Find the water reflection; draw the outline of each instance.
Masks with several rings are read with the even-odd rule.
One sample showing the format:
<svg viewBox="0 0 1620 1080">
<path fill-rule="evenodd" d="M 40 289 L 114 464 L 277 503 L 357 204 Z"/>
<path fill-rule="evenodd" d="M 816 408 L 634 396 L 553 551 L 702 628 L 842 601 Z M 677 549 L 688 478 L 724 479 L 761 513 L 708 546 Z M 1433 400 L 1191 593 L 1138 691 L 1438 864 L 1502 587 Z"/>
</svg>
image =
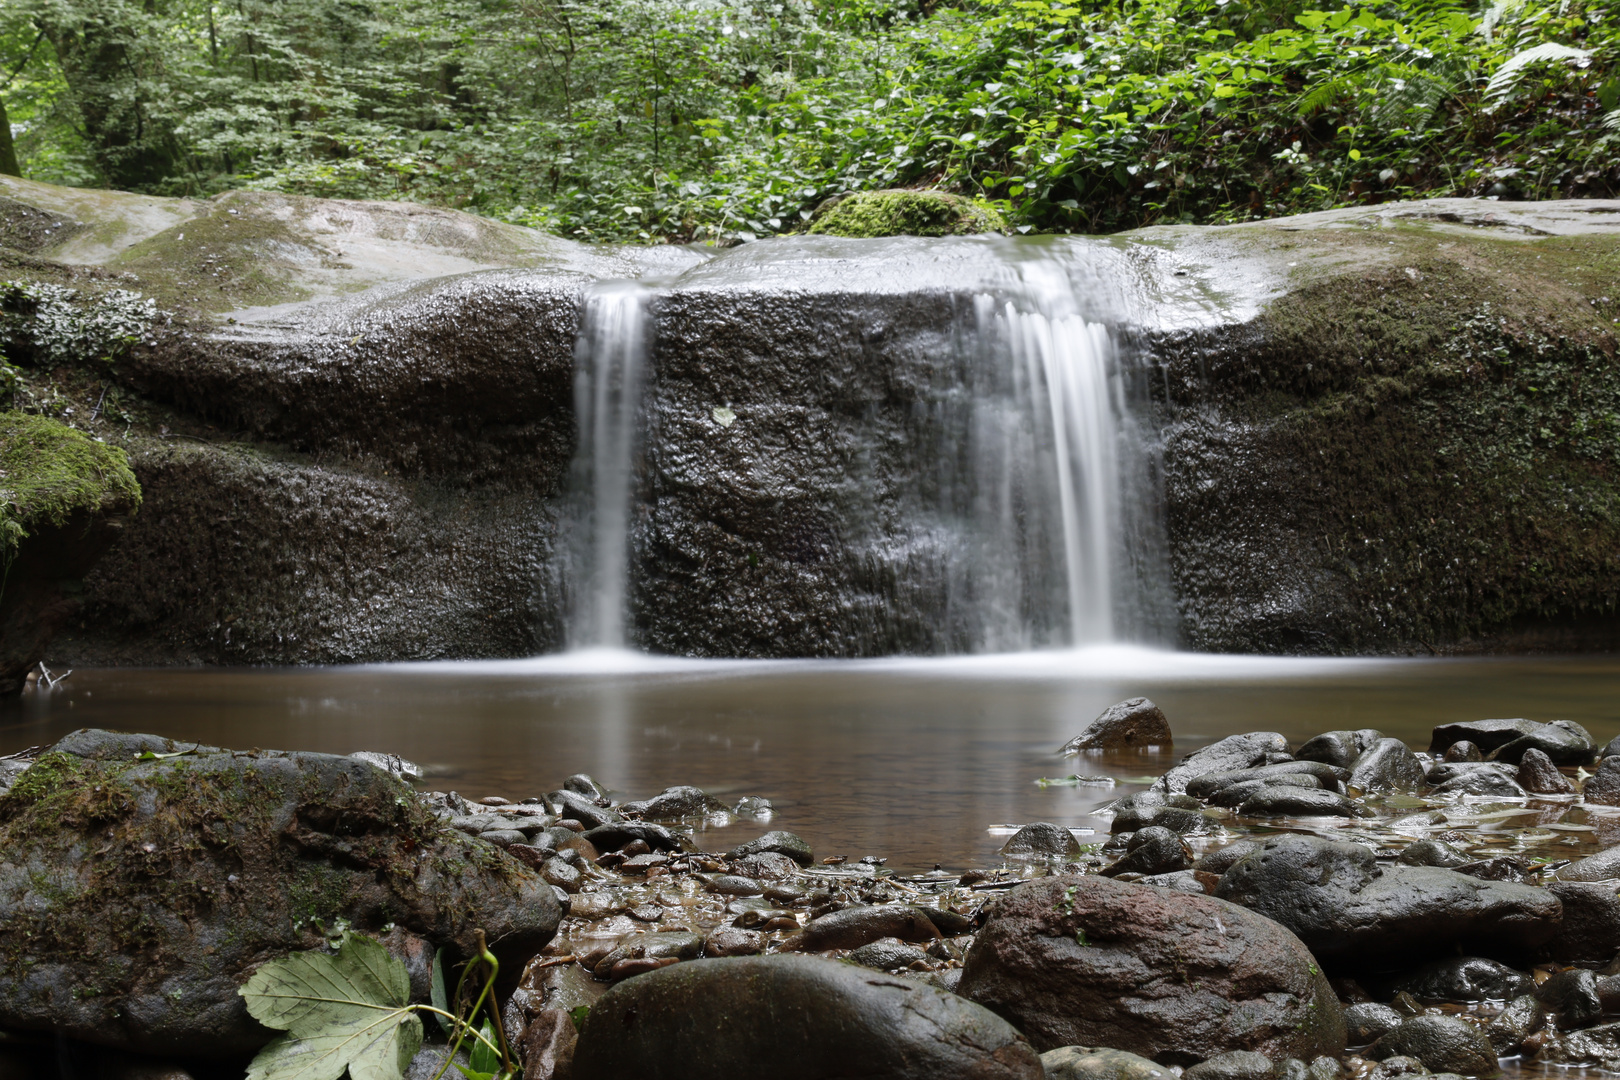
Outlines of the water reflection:
<svg viewBox="0 0 1620 1080">
<path fill-rule="evenodd" d="M 628 797 L 644 797 L 676 783 L 694 783 L 726 798 L 762 794 L 778 807 L 773 825 L 803 834 L 820 854 L 885 855 L 899 869 L 959 868 L 996 862 L 994 826 L 1044 819 L 1105 834 L 1108 823 L 1089 812 L 1214 738 L 1247 730 L 1277 730 L 1296 743 L 1326 729 L 1376 727 L 1422 749 L 1436 723 L 1499 716 L 1576 720 L 1604 742 L 1620 731 L 1620 661 L 1603 659 L 1365 661 L 1270 660 L 1101 649 L 1019 656 L 862 662 L 688 662 L 603 653 L 520 662 L 319 669 L 77 671 L 55 694 L 8 707 L 0 724 L 0 753 L 51 742 L 78 726 L 104 726 L 226 746 L 391 751 L 431 767 L 430 787 L 521 797 L 556 788 L 569 774 L 584 770 Z M 1061 759 L 1053 751 L 1108 704 L 1144 693 L 1164 707 L 1177 735 L 1173 753 Z M 1037 786 L 1034 780 L 1077 772 L 1113 777 L 1119 786 Z M 752 836 L 760 826 L 745 822 L 718 830 L 704 842 L 719 847 Z M 1545 825 L 1531 818 L 1503 829 Z"/>
</svg>

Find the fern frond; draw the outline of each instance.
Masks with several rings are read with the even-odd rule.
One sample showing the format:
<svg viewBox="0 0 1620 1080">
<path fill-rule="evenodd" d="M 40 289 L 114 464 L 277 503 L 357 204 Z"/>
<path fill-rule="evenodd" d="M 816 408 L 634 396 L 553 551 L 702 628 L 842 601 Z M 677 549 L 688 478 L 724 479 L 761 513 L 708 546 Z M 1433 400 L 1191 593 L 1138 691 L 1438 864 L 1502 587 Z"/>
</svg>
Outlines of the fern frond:
<svg viewBox="0 0 1620 1080">
<path fill-rule="evenodd" d="M 1486 98 L 1501 98 L 1515 86 L 1523 71 L 1530 64 L 1543 61 L 1565 60 L 1572 61 L 1589 61 L 1592 55 L 1591 51 L 1571 47 L 1556 43 L 1547 42 L 1521 51 L 1504 62 L 1491 77 L 1485 90 Z"/>
</svg>

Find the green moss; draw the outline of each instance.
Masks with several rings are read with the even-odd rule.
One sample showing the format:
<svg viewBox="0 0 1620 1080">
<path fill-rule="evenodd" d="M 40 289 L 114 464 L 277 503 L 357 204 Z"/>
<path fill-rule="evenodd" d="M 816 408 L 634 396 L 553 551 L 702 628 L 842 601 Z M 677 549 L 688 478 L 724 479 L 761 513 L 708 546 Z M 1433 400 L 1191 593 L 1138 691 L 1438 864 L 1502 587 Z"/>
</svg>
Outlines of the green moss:
<svg viewBox="0 0 1620 1080">
<path fill-rule="evenodd" d="M 141 491 L 123 450 L 99 443 L 57 420 L 14 412 L 0 413 L 0 555 L 10 556 L 20 542 L 41 528 L 63 528 L 78 515 L 132 512 L 141 502 Z"/>
<path fill-rule="evenodd" d="M 807 231 L 811 233 L 857 238 L 867 238 L 903 235 L 931 237 L 1007 231 L 1006 222 L 998 212 L 989 206 L 946 192 L 930 191 L 888 190 L 852 194 L 835 201 L 818 214 Z"/>
</svg>

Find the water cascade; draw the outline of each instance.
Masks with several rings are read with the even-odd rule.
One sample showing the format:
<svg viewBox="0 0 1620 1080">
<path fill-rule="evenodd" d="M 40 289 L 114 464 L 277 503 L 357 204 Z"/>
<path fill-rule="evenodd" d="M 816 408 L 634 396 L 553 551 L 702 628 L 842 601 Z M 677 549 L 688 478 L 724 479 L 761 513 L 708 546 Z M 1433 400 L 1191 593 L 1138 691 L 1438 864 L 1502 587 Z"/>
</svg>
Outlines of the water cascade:
<svg viewBox="0 0 1620 1080">
<path fill-rule="evenodd" d="M 573 648 L 624 646 L 630 527 L 637 419 L 646 357 L 647 290 L 630 283 L 615 283 L 598 287 L 587 296 L 581 333 L 576 345 L 575 409 L 580 439 L 572 470 L 573 506 L 566 587 L 568 598 L 567 642 Z"/>
<path fill-rule="evenodd" d="M 734 607 L 738 623 L 798 608 L 835 625 L 835 654 L 997 652 L 1162 639 L 1163 544 L 1154 481 L 1153 441 L 1133 405 L 1138 369 L 1109 326 L 1109 305 L 1085 287 L 1108 267 L 1044 257 L 1008 257 L 1026 248 L 974 246 L 982 285 L 952 290 L 944 303 L 925 287 L 900 296 L 891 310 L 866 295 L 881 322 L 907 302 L 926 312 L 915 343 L 886 353 L 882 344 L 848 345 L 849 336 L 807 317 L 813 342 L 796 356 L 776 356 L 758 345 L 727 385 L 742 396 L 781 376 L 824 365 L 840 399 L 739 406 L 737 433 L 693 426 L 690 417 L 707 406 L 658 384 L 684 379 L 709 391 L 725 380 L 692 350 L 728 350 L 759 321 L 752 313 L 704 341 L 660 345 L 649 361 L 647 293 L 628 287 L 607 287 L 590 296 L 579 342 L 576 393 L 580 422 L 572 569 L 570 646 L 624 646 L 638 637 L 626 632 L 626 604 L 645 579 L 638 560 L 650 537 L 633 534 L 638 502 L 655 499 L 665 521 L 666 500 L 710 480 L 722 491 L 691 514 L 707 524 L 746 501 L 754 471 L 783 471 L 778 488 L 798 488 L 757 514 L 786 539 L 774 580 L 818 580 L 820 592 L 766 584 L 747 592 L 760 564 L 754 554 L 719 584 L 721 621 Z M 637 448 L 637 441 L 741 439 L 773 406 L 795 414 L 791 422 L 749 444 L 744 459 L 707 457 L 695 467 L 685 449 Z M 817 459 L 827 472 L 757 455 L 804 431 L 820 434 L 842 420 L 849 430 L 822 439 L 843 457 Z M 648 496 L 642 474 L 661 456 L 681 457 L 682 480 Z M 851 379 L 896 368 L 880 396 Z M 747 655 L 758 647 L 722 642 L 706 655 Z M 695 621 L 719 622 L 695 605 L 675 613 Z M 759 291 L 788 305 L 803 302 L 759 284 Z M 893 402 L 895 383 L 903 384 L 915 400 Z M 870 317 L 845 306 L 838 317 L 857 322 Z M 872 420 L 850 417 L 850 395 Z M 693 286 L 684 278 L 668 287 L 670 296 Z M 807 403 L 826 411 L 812 420 Z M 815 652 L 801 640 L 788 649 Z"/>
</svg>

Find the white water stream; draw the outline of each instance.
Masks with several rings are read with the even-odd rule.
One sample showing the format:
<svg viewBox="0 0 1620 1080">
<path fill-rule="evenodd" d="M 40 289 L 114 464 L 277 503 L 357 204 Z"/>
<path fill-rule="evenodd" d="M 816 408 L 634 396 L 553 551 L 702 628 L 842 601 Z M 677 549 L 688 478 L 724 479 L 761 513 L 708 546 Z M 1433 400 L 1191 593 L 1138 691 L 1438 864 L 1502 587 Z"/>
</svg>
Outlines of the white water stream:
<svg viewBox="0 0 1620 1080">
<path fill-rule="evenodd" d="M 974 295 L 952 356 L 937 357 L 938 367 L 961 381 L 918 405 L 932 411 L 922 469 L 931 472 L 912 538 L 896 537 L 898 548 L 925 534 L 934 558 L 914 573 L 937 577 L 956 647 L 978 654 L 1133 642 L 1158 644 L 1151 592 L 1163 574 L 1162 538 L 1151 468 L 1151 442 L 1130 409 L 1125 356 L 1108 326 L 1088 316 L 1066 265 L 1038 258 L 996 266 L 997 288 Z M 577 350 L 576 395 L 580 429 L 574 473 L 576 503 L 567 586 L 571 597 L 567 641 L 573 649 L 623 647 L 634 642 L 626 629 L 633 574 L 637 447 L 643 420 L 638 410 L 649 344 L 648 290 L 613 284 L 590 294 Z M 914 571 L 904 558 L 895 559 L 901 578 Z"/>
</svg>

